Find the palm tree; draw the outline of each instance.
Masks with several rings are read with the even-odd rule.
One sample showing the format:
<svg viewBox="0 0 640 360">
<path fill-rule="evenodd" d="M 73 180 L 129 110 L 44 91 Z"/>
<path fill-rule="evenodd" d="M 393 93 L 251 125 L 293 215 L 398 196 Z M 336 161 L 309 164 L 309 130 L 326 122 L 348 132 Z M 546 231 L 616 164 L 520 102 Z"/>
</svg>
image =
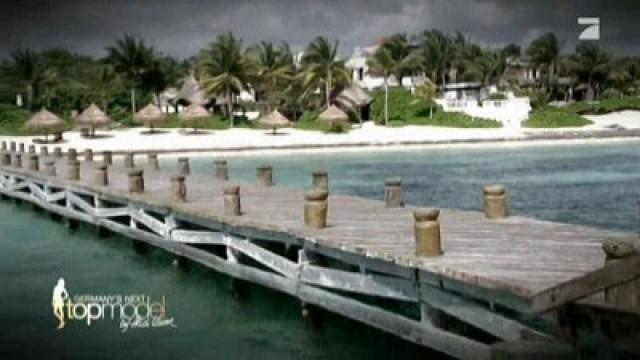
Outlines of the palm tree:
<svg viewBox="0 0 640 360">
<path fill-rule="evenodd" d="M 118 74 L 111 65 L 105 64 L 99 69 L 98 69 L 90 80 L 88 85 L 89 89 L 93 92 L 96 102 L 100 104 L 103 111 L 107 112 L 108 108 L 108 99 L 112 97 L 121 89 L 122 81 Z"/>
<path fill-rule="evenodd" d="M 283 81 L 291 79 L 294 68 L 293 58 L 289 47 L 286 43 L 282 44 L 278 49 L 270 42 L 263 41 L 256 46 L 250 51 L 255 58 L 256 66 L 255 80 L 253 82 L 256 86 L 261 87 L 262 92 L 266 93 L 269 110 L 269 112 L 283 90 Z"/>
<path fill-rule="evenodd" d="M 11 54 L 12 63 L 11 66 L 11 70 L 12 76 L 19 86 L 23 88 L 25 92 L 25 102 L 26 108 L 30 110 L 33 104 L 34 94 L 39 79 L 41 75 L 42 69 L 40 59 L 37 53 L 29 49 L 19 49 Z"/>
<path fill-rule="evenodd" d="M 479 79 L 483 86 L 485 86 L 501 78 L 506 69 L 506 60 L 503 54 L 499 52 L 489 51 L 485 51 L 479 57 L 467 62 L 468 71 L 478 79 Z"/>
<path fill-rule="evenodd" d="M 588 94 L 593 91 L 592 85 L 595 76 L 606 76 L 609 66 L 610 57 L 605 51 L 596 44 L 591 42 L 585 43 L 578 44 L 575 54 L 570 57 L 570 66 L 578 77 L 587 81 L 589 91 Z"/>
<path fill-rule="evenodd" d="M 302 62 L 304 66 L 306 75 L 305 82 L 308 86 L 319 85 L 324 85 L 325 104 L 328 108 L 330 105 L 330 96 L 335 86 L 341 83 L 349 83 L 351 79 L 350 75 L 345 66 L 345 61 L 338 59 L 338 42 L 331 43 L 327 38 L 319 36 L 312 41 L 307 48 L 303 57 Z"/>
<path fill-rule="evenodd" d="M 437 86 L 433 82 L 426 78 L 425 82 L 418 86 L 415 91 L 416 96 L 424 100 L 428 104 L 429 108 L 429 118 L 433 118 L 433 109 L 434 101 L 433 101 L 436 96 L 437 92 Z"/>
<path fill-rule="evenodd" d="M 409 58 L 410 52 L 409 42 L 406 34 L 402 33 L 398 33 L 391 36 L 383 42 L 382 47 L 386 48 L 389 52 L 391 57 L 396 64 L 393 74 L 400 85 L 404 76 L 411 72 L 412 68 L 410 63 L 407 59 Z"/>
<path fill-rule="evenodd" d="M 456 59 L 457 47 L 453 42 L 450 37 L 436 30 L 424 32 L 422 44 L 418 53 L 416 54 L 418 66 L 430 77 L 432 81 L 436 82 L 440 81 L 441 85 L 446 84 L 446 74 L 453 64 L 454 60 Z"/>
<path fill-rule="evenodd" d="M 543 70 L 545 74 L 545 83 L 544 81 L 545 88 L 548 88 L 552 77 L 556 74 L 559 57 L 559 41 L 553 33 L 546 33 L 531 42 L 526 52 L 535 66 L 538 68 Z"/>
<path fill-rule="evenodd" d="M 123 39 L 117 40 L 115 46 L 107 47 L 108 56 L 106 61 L 113 65 L 116 71 L 123 74 L 130 83 L 132 113 L 136 114 L 136 103 L 135 94 L 136 88 L 142 80 L 142 76 L 149 68 L 152 63 L 154 56 L 154 51 L 151 47 L 147 47 L 143 40 L 134 37 L 126 34 Z"/>
<path fill-rule="evenodd" d="M 380 76 L 383 78 L 385 96 L 384 101 L 384 120 L 385 126 L 388 126 L 388 80 L 390 76 L 392 76 L 397 69 L 399 65 L 392 57 L 391 51 L 386 47 L 380 47 L 375 52 L 372 57 L 368 60 L 369 72 L 375 75 Z"/>
<path fill-rule="evenodd" d="M 230 117 L 231 127 L 235 126 L 232 114 L 233 107 L 232 100 L 232 95 L 237 94 L 244 90 L 248 90 L 252 69 L 250 62 L 242 51 L 242 39 L 237 39 L 230 33 L 226 33 L 221 35 L 202 52 L 198 66 L 199 72 L 201 75 L 201 83 L 204 91 L 210 96 L 214 96 L 217 94 L 224 94 L 227 100 L 227 115 Z"/>
<path fill-rule="evenodd" d="M 57 88 L 60 86 L 62 80 L 59 75 L 56 69 L 50 67 L 41 72 L 38 81 L 41 89 L 42 95 L 45 99 L 45 103 L 47 108 L 51 109 L 51 99 L 56 93 Z"/>
</svg>

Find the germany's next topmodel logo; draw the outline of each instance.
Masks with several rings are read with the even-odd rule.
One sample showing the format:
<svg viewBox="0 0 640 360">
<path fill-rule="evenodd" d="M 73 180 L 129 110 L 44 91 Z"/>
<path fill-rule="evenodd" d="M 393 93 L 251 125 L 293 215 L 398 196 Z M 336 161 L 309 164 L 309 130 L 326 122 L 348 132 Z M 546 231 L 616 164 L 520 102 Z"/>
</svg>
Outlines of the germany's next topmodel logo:
<svg viewBox="0 0 640 360">
<path fill-rule="evenodd" d="M 158 301 L 154 301 L 147 295 L 80 295 L 70 296 L 66 288 L 64 279 L 60 278 L 53 289 L 52 300 L 53 313 L 58 322 L 58 329 L 63 329 L 69 321 L 84 321 L 88 327 L 95 321 L 104 319 L 119 320 L 120 329 L 124 332 L 131 328 L 176 327 L 174 319 L 167 316 L 167 304 L 164 296 Z"/>
</svg>

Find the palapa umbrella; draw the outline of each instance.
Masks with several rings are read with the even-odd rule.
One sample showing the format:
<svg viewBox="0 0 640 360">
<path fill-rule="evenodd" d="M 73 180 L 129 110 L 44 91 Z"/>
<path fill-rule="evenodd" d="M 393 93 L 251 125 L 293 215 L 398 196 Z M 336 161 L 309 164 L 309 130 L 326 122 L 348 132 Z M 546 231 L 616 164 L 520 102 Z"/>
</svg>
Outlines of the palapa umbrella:
<svg viewBox="0 0 640 360">
<path fill-rule="evenodd" d="M 65 126 L 65 122 L 55 115 L 44 108 L 42 108 L 39 112 L 35 114 L 25 123 L 25 127 L 39 132 L 43 133 L 45 137 L 45 143 L 47 140 L 48 134 L 52 133 L 61 132 Z"/>
<path fill-rule="evenodd" d="M 272 112 L 262 117 L 258 121 L 258 125 L 265 128 L 272 129 L 275 136 L 277 128 L 283 128 L 288 127 L 292 124 L 289 120 L 276 109 Z"/>
<path fill-rule="evenodd" d="M 90 128 L 90 136 L 95 136 L 95 128 L 106 127 L 112 120 L 96 105 L 92 103 L 89 107 L 88 107 L 80 114 L 75 119 L 78 124 L 82 126 Z"/>
<path fill-rule="evenodd" d="M 197 131 L 197 124 L 199 120 L 204 119 L 210 117 L 210 113 L 202 106 L 198 104 L 191 104 L 184 111 L 179 114 L 179 118 L 184 122 L 192 122 L 194 131 L 198 132 Z"/>
<path fill-rule="evenodd" d="M 150 129 L 150 133 L 154 133 L 154 124 L 164 121 L 166 117 L 159 107 L 151 103 L 143 108 L 134 115 L 134 121 L 143 124 Z"/>
<path fill-rule="evenodd" d="M 336 106 L 332 104 L 328 109 L 321 113 L 318 117 L 319 120 L 331 123 L 346 122 L 350 121 L 348 115 Z"/>
</svg>

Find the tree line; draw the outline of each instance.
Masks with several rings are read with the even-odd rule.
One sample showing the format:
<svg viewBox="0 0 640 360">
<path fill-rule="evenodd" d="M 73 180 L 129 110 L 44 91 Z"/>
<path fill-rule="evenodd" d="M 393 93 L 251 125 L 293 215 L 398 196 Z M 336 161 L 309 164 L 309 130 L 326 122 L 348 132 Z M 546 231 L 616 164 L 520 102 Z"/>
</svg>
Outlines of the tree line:
<svg viewBox="0 0 640 360">
<path fill-rule="evenodd" d="M 232 33 L 223 33 L 192 58 L 179 59 L 162 53 L 138 38 L 127 35 L 106 48 L 107 55 L 101 59 L 74 53 L 64 49 L 54 49 L 38 52 L 28 49 L 15 50 L 0 66 L 0 101 L 14 103 L 16 94 L 22 94 L 26 109 L 32 109 L 44 106 L 56 112 L 68 112 L 95 102 L 117 118 L 135 112 L 139 104 L 151 101 L 168 87 L 179 87 L 183 79 L 189 75 L 195 76 L 208 96 L 225 99 L 223 112 L 227 115 L 232 113 L 236 95 L 245 90 L 252 90 L 267 109 L 277 108 L 295 118 L 303 111 L 325 108 L 337 91 L 350 84 L 352 77 L 339 53 L 339 43 L 320 36 L 309 43 L 299 62 L 288 43 L 263 42 L 247 46 Z M 583 84 L 592 98 L 599 96 L 630 96 L 640 94 L 640 57 L 613 57 L 595 42 L 581 42 L 572 54 L 561 54 L 561 43 L 553 33 L 547 33 L 532 41 L 524 50 L 513 44 L 498 49 L 483 47 L 459 33 L 449 34 L 436 30 L 428 30 L 416 35 L 395 34 L 386 38 L 368 61 L 371 73 L 383 77 L 386 91 L 390 80 L 420 74 L 428 78 L 419 93 L 430 94 L 440 85 L 453 81 L 476 81 L 518 91 L 522 85 L 508 76 L 509 60 L 525 57 L 540 76 L 531 87 L 546 100 L 567 95 L 557 93 L 571 87 L 557 88 L 559 78 L 569 79 L 570 85 Z"/>
</svg>

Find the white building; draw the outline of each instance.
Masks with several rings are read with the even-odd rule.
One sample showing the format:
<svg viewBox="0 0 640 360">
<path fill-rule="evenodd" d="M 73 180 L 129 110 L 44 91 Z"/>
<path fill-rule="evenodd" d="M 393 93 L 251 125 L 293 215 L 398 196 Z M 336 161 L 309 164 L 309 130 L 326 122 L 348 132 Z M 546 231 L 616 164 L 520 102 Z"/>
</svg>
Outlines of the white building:
<svg viewBox="0 0 640 360">
<path fill-rule="evenodd" d="M 383 87 L 385 78 L 373 75 L 369 73 L 369 66 L 367 65 L 367 61 L 381 45 L 374 45 L 366 47 L 356 47 L 352 55 L 346 62 L 346 67 L 352 71 L 352 79 L 354 83 L 363 88 L 370 90 L 372 90 Z M 413 90 L 418 85 L 424 81 L 424 76 L 413 76 L 411 77 L 404 77 L 401 81 L 401 85 L 409 90 Z M 388 85 L 391 87 L 396 87 L 400 85 L 397 79 L 392 75 L 388 80 Z"/>
</svg>

